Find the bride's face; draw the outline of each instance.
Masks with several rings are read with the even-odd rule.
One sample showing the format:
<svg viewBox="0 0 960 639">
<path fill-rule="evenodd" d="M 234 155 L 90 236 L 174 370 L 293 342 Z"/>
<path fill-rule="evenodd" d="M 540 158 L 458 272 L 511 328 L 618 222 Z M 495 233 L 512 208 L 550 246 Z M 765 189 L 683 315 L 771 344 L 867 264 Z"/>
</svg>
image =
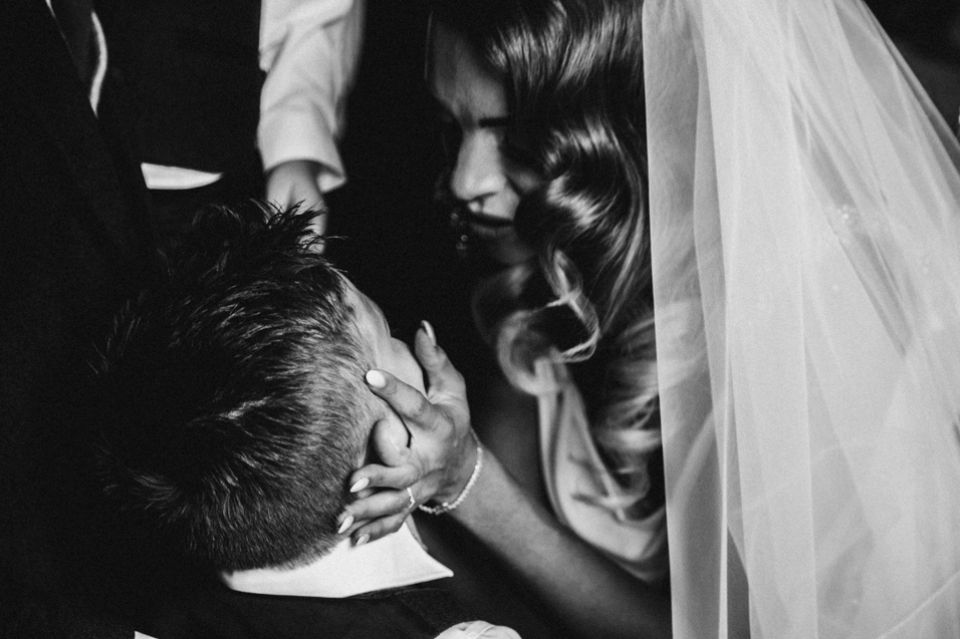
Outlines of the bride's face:
<svg viewBox="0 0 960 639">
<path fill-rule="evenodd" d="M 451 194 L 464 205 L 467 220 L 474 238 L 482 243 L 494 259 L 506 264 L 519 263 L 533 254 L 520 240 L 515 231 L 513 222 L 520 196 L 539 182 L 534 172 L 506 161 L 502 152 L 508 110 L 503 80 L 492 72 L 478 57 L 470 44 L 457 33 L 440 23 L 433 29 L 428 79 L 433 94 L 441 106 L 450 160 L 453 164 L 449 184 Z"/>
</svg>

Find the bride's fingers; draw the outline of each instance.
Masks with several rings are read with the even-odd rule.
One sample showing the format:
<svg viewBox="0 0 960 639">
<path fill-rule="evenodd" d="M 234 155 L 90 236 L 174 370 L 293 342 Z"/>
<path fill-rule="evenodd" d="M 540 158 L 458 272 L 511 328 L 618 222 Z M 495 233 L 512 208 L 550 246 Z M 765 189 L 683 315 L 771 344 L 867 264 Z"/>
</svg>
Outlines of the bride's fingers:
<svg viewBox="0 0 960 639">
<path fill-rule="evenodd" d="M 366 489 L 373 488 L 389 488 L 402 490 L 416 483 L 420 477 L 419 469 L 411 464 L 406 464 L 396 467 L 392 467 L 375 464 L 370 464 L 353 472 L 349 479 L 350 493 L 357 494 Z"/>
<path fill-rule="evenodd" d="M 347 505 L 340 519 L 340 523 L 352 516 L 354 521 L 367 520 L 374 520 L 379 518 L 400 515 L 404 518 L 415 508 L 417 501 L 415 495 L 411 503 L 411 494 L 406 490 L 386 490 L 376 492 L 368 497 L 353 502 Z"/>
<path fill-rule="evenodd" d="M 378 369 L 374 369 L 367 372 L 365 378 L 368 385 L 373 392 L 384 400 L 402 417 L 408 428 L 417 427 L 432 430 L 436 425 L 440 416 L 438 411 L 423 394 L 411 386 L 399 380 L 390 373 Z"/>
<path fill-rule="evenodd" d="M 414 350 L 418 360 L 427 374 L 431 396 L 440 393 L 458 396 L 465 395 L 465 385 L 464 378 L 453 365 L 442 348 L 438 345 L 432 328 L 428 322 L 423 321 L 415 337 L 414 344 Z"/>
</svg>

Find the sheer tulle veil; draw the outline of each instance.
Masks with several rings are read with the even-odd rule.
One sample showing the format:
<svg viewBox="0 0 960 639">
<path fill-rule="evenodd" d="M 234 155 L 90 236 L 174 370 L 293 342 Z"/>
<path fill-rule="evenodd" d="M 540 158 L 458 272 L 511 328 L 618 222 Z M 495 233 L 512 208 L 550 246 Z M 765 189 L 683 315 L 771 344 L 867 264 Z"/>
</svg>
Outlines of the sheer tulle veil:
<svg viewBox="0 0 960 639">
<path fill-rule="evenodd" d="M 895 49 L 860 0 L 646 0 L 643 11 L 650 177 L 651 235 L 676 638 L 742 637 L 788 639 L 849 637 L 960 638 L 960 148 Z"/>
</svg>

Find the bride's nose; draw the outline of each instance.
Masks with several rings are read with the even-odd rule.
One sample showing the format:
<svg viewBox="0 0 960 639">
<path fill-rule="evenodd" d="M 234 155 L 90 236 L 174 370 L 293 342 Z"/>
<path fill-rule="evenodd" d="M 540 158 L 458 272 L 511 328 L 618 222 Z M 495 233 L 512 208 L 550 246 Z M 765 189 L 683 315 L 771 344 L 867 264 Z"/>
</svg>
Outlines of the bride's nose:
<svg viewBox="0 0 960 639">
<path fill-rule="evenodd" d="M 457 154 L 457 158 L 450 180 L 450 190 L 456 198 L 466 203 L 472 212 L 482 212 L 484 201 L 504 190 L 508 183 L 503 171 L 498 137 L 494 132 L 481 129 L 464 136 Z"/>
</svg>

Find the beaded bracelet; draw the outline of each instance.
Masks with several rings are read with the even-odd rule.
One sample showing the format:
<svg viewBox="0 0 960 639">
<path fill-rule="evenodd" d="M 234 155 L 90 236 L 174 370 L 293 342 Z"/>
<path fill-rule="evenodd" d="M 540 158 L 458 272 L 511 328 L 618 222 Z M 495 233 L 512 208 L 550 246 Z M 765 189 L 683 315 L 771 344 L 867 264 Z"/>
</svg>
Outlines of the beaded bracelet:
<svg viewBox="0 0 960 639">
<path fill-rule="evenodd" d="M 456 509 L 464 500 L 478 479 L 483 463 L 483 450 L 475 433 L 471 430 L 474 439 L 477 444 L 477 459 L 471 475 L 466 485 L 457 498 L 452 502 L 442 502 L 438 507 L 431 507 L 424 504 L 418 507 L 422 511 L 434 515 L 439 515 Z"/>
</svg>

